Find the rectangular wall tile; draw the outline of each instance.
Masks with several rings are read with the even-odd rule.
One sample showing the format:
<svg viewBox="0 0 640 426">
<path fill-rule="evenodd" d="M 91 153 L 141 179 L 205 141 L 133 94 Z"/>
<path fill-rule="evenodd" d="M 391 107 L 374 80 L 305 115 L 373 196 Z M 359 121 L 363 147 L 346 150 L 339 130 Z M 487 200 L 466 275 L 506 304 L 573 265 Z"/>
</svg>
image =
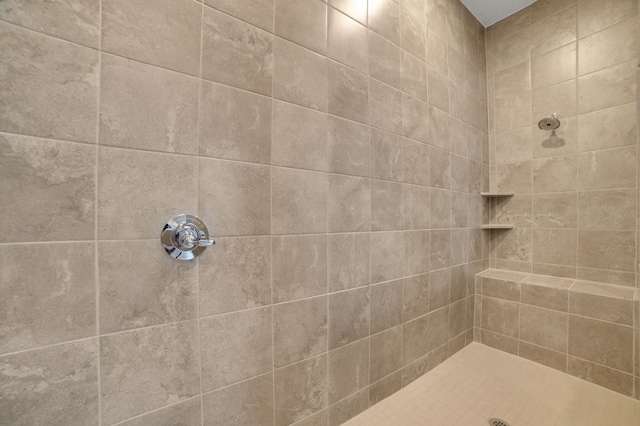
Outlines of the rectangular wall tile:
<svg viewBox="0 0 640 426">
<path fill-rule="evenodd" d="M 95 51 L 87 48 L 30 31 L 0 21 L 0 49 L 4 52 L 1 63 L 0 98 L 0 131 L 83 142 L 95 142 L 96 129 L 95 125 L 98 93 L 98 72 L 99 54 Z"/>
<path fill-rule="evenodd" d="M 60 422 L 66 425 L 99 425 L 98 392 L 98 347 L 96 339 L 87 339 L 81 341 L 0 357 L 4 369 L 0 375 L 0 409 L 3 423 L 19 426 L 26 426 L 36 424 L 50 424 Z"/>
<path fill-rule="evenodd" d="M 199 75 L 200 55 L 200 23 L 203 7 L 187 0 L 174 1 L 173 0 L 129 2 L 122 0 L 106 0 L 102 6 L 102 49 L 111 53 L 170 69 L 193 75 Z"/>
<path fill-rule="evenodd" d="M 199 394 L 200 378 L 198 367 L 198 352 L 199 342 L 196 320 L 179 323 L 103 336 L 100 342 L 100 373 L 102 401 L 102 421 L 111 424 L 167 405 Z"/>
</svg>

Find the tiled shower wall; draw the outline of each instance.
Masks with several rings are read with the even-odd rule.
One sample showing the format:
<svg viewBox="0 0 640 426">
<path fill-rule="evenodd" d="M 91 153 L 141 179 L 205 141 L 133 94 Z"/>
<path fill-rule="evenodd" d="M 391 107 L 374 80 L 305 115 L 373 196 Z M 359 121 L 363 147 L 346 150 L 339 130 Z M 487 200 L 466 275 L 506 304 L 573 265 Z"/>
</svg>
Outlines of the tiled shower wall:
<svg viewBox="0 0 640 426">
<path fill-rule="evenodd" d="M 488 266 L 489 237 L 480 230 L 484 207 L 479 191 L 488 188 L 488 152 L 484 30 L 458 0 L 349 1 L 291 0 L 70 0 L 54 2 L 7 0 L 0 2 L 0 360 L 0 425 L 44 424 L 89 425 L 338 424 L 404 386 L 472 340 L 474 274 Z M 164 223 L 177 213 L 196 213 L 204 219 L 217 242 L 195 261 L 179 263 L 162 252 L 158 235 Z"/>
<path fill-rule="evenodd" d="M 495 200 L 492 210 L 492 221 L 513 224 L 515 229 L 507 231 L 493 231 L 491 246 L 492 267 L 630 286 L 636 283 L 636 140 L 637 0 L 539 0 L 532 5 L 487 29 L 487 59 L 492 186 L 494 190 L 517 193 L 514 197 Z M 555 134 L 538 129 L 537 122 L 553 112 L 558 113 L 562 125 Z"/>
</svg>

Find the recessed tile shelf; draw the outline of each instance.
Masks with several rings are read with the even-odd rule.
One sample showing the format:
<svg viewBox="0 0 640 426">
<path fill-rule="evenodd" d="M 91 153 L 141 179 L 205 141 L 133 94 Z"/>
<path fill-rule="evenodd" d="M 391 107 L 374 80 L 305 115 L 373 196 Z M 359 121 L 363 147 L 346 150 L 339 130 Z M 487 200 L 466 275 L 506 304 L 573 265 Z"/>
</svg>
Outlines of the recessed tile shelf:
<svg viewBox="0 0 640 426">
<path fill-rule="evenodd" d="M 484 225 L 481 225 L 481 229 L 489 229 L 487 230 L 496 229 L 512 229 L 513 227 L 513 225 L 503 224 L 488 224 Z"/>
<path fill-rule="evenodd" d="M 479 194 L 483 197 L 490 198 L 509 197 L 513 196 L 516 194 L 512 192 L 506 193 L 486 192 L 482 192 Z"/>
</svg>

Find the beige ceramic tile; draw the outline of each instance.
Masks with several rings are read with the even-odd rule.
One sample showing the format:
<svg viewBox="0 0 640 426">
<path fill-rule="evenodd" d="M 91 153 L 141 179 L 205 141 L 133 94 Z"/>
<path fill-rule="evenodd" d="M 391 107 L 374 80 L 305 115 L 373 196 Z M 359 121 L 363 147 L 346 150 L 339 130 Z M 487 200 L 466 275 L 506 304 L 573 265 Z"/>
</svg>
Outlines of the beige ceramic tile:
<svg viewBox="0 0 640 426">
<path fill-rule="evenodd" d="M 100 127 L 99 144 L 157 151 L 197 154 L 198 104 L 198 80 L 181 74 L 110 55 L 103 54 L 101 60 Z"/>
<path fill-rule="evenodd" d="M 521 305 L 519 338 L 524 341 L 560 352 L 566 352 L 567 346 L 568 314 L 536 307 Z"/>
<path fill-rule="evenodd" d="M 370 341 L 370 382 L 375 382 L 399 369 L 401 366 L 403 328 L 399 326 L 371 336 Z"/>
<path fill-rule="evenodd" d="M 273 85 L 273 97 L 314 109 L 326 111 L 327 107 L 328 88 L 327 59 L 320 55 L 276 36 L 274 43 L 274 62 Z"/>
<path fill-rule="evenodd" d="M 433 188 L 435 189 L 431 189 L 430 198 L 430 214 L 431 228 L 437 229 L 450 228 L 452 222 L 451 199 L 451 192 L 446 190 Z"/>
<path fill-rule="evenodd" d="M 403 50 L 411 54 L 423 62 L 426 62 L 426 47 L 425 43 L 426 33 L 426 29 L 422 22 L 403 9 L 400 9 L 400 31 L 401 35 L 400 40 L 400 45 Z"/>
<path fill-rule="evenodd" d="M 95 142 L 98 87 L 98 67 L 99 57 L 96 51 L 29 31 L 0 21 L 0 48 L 3 52 L 0 85 L 0 131 L 84 142 Z"/>
<path fill-rule="evenodd" d="M 580 0 L 578 7 L 578 16 L 579 24 L 578 33 L 581 38 L 611 26 L 626 19 L 630 16 L 638 13 L 638 7 L 637 2 L 630 0 Z M 604 9 L 608 13 L 602 13 Z"/>
<path fill-rule="evenodd" d="M 205 4 L 213 7 L 249 23 L 257 26 L 269 32 L 273 32 L 274 0 L 243 0 L 239 1 L 235 0 L 204 0 Z"/>
<path fill-rule="evenodd" d="M 367 76 L 356 71 L 333 62 L 329 62 L 329 93 L 328 110 L 330 114 L 367 124 L 369 123 L 369 102 L 368 81 Z"/>
<path fill-rule="evenodd" d="M 207 250 L 202 256 L 198 266 L 200 316 L 204 316 L 268 305 L 271 301 L 271 237 L 262 237 L 216 238 L 215 250 Z"/>
<path fill-rule="evenodd" d="M 204 392 L 210 391 L 248 379 L 270 371 L 273 367 L 272 350 L 272 307 L 255 309 L 206 318 L 200 321 L 202 388 Z"/>
<path fill-rule="evenodd" d="M 334 234 L 328 236 L 328 261 L 327 265 L 328 273 L 328 286 L 329 292 L 364 286 L 370 283 L 370 233 L 355 233 L 353 234 Z"/>
<path fill-rule="evenodd" d="M 569 315 L 568 354 L 625 372 L 632 372 L 632 360 L 633 328 L 605 322 L 574 315 Z"/>
<path fill-rule="evenodd" d="M 369 383 L 369 339 L 362 339 L 351 344 L 343 346 L 330 352 L 328 356 L 328 383 L 329 403 L 332 404 L 350 395 L 367 387 Z"/>
<path fill-rule="evenodd" d="M 273 312 L 274 366 L 277 368 L 327 352 L 327 296 L 274 305 Z"/>
<path fill-rule="evenodd" d="M 116 148 L 103 147 L 99 148 L 98 174 L 98 239 L 125 239 L 156 238 L 167 220 L 181 213 L 197 211 L 197 169 L 192 158 L 179 155 L 147 152 Z M 180 174 L 167 173 L 168 170 L 183 170 Z M 217 233 L 212 225 L 211 234 Z M 173 194 L 170 199 L 165 194 Z M 215 223 L 210 220 L 209 224 Z"/>
<path fill-rule="evenodd" d="M 521 194 L 530 193 L 532 190 L 532 162 L 525 162 L 511 163 L 497 166 L 496 171 L 496 189 L 500 192 L 513 192 Z"/>
<path fill-rule="evenodd" d="M 442 240 L 439 240 L 434 237 L 431 241 L 433 245 L 430 250 L 430 231 L 417 230 L 419 231 L 405 231 L 404 240 L 404 276 L 410 276 L 425 273 L 429 271 L 430 266 L 435 269 L 439 266 L 438 264 L 430 265 L 431 260 L 435 257 L 439 256 L 438 250 L 441 249 L 445 252 L 442 255 L 443 259 L 451 256 L 446 243 L 440 244 Z M 442 262 L 444 266 L 448 266 L 449 259 L 448 261 Z M 433 234 L 436 235 L 438 231 L 434 231 Z"/>
<path fill-rule="evenodd" d="M 562 121 L 567 117 L 573 117 L 576 113 L 576 108 L 577 84 L 575 78 L 563 83 L 539 89 L 533 91 L 532 96 L 532 124 L 537 124 L 543 118 L 549 117 L 553 113 L 557 113 Z"/>
<path fill-rule="evenodd" d="M 327 292 L 327 236 L 296 236 L 272 237 L 272 251 L 273 261 L 272 272 L 273 302 L 280 302 L 324 294 Z M 354 256 L 360 254 L 355 252 Z M 360 249 L 360 243 L 357 248 Z"/>
<path fill-rule="evenodd" d="M 579 230 L 578 233 L 578 266 L 631 272 L 633 269 L 633 261 L 635 250 L 634 235 L 633 231 L 580 230 Z"/>
<path fill-rule="evenodd" d="M 369 74 L 370 76 L 397 88 L 401 88 L 401 51 L 399 47 L 372 31 L 369 31 L 369 38 L 368 42 L 369 48 Z"/>
<path fill-rule="evenodd" d="M 537 193 L 558 192 L 575 191 L 578 186 L 577 175 L 578 177 L 578 158 L 573 154 L 568 156 L 550 157 L 533 161 L 533 192 Z M 581 181 L 585 175 L 580 172 Z"/>
<path fill-rule="evenodd" d="M 636 78 L 635 61 L 630 61 L 615 66 L 580 77 L 578 81 L 578 112 L 581 114 L 628 103 L 636 101 Z"/>
<path fill-rule="evenodd" d="M 575 314 L 592 318 L 599 319 L 629 326 L 633 325 L 633 301 L 601 295 L 589 294 L 583 292 L 580 284 L 584 282 L 578 281 L 570 293 L 569 308 L 569 312 Z M 593 283 L 592 287 L 597 288 L 605 285 Z M 632 292 L 632 289 L 627 289 Z"/>
<path fill-rule="evenodd" d="M 371 234 L 371 283 L 382 282 L 402 277 L 403 261 L 404 240 L 402 232 L 379 232 Z"/>
<path fill-rule="evenodd" d="M 412 96 L 427 102 L 427 73 L 425 63 L 419 60 L 410 54 L 403 51 L 402 54 L 401 68 L 402 82 L 402 90 Z"/>
<path fill-rule="evenodd" d="M 97 48 L 99 44 L 100 24 L 100 3 L 95 0 L 75 0 L 67 2 L 59 2 L 43 4 L 39 4 L 14 0 L 4 1 L 0 6 L 0 15 L 3 20 L 17 25 L 93 48 Z"/>
<path fill-rule="evenodd" d="M 530 32 L 529 27 L 524 27 L 518 31 L 502 38 L 495 40 L 495 58 L 494 63 L 496 72 L 521 63 L 529 61 L 530 55 L 529 51 L 530 39 Z"/>
<path fill-rule="evenodd" d="M 398 4 L 392 0 L 368 0 L 368 20 L 369 28 L 396 45 L 400 45 L 400 9 Z"/>
<path fill-rule="evenodd" d="M 95 196 L 95 164 L 96 148 L 92 146 L 6 134 L 0 134 L 0 197 L 4 201 L 0 207 L 0 215 L 4 217 L 20 217 L 20 227 L 11 221 L 2 221 L 0 242 L 6 243 L 11 242 L 70 240 L 86 240 L 93 239 L 94 232 Z"/>
<path fill-rule="evenodd" d="M 273 101 L 271 163 L 275 165 L 325 171 L 327 167 L 327 114 L 283 102 Z"/>
<path fill-rule="evenodd" d="M 211 426 L 219 424 L 230 424 L 235 421 L 244 424 L 261 424 L 273 422 L 273 374 L 266 374 L 250 380 L 204 395 L 202 401 L 202 412 L 204 420 L 204 425 Z M 183 419 L 175 419 L 180 422 Z"/>
<path fill-rule="evenodd" d="M 329 349 L 333 349 L 355 341 L 368 336 L 369 332 L 370 294 L 369 288 L 365 287 L 344 292 L 331 294 L 329 297 L 328 307 L 329 311 Z"/>
<path fill-rule="evenodd" d="M 213 235 L 219 236 L 264 235 L 270 233 L 271 221 L 271 171 L 268 166 L 201 158 L 199 165 L 199 191 L 201 216 L 205 223 L 209 223 L 209 232 Z M 211 185 L 210 182 L 225 182 L 225 185 Z"/>
<path fill-rule="evenodd" d="M 531 68 L 532 88 L 537 89 L 566 81 L 576 77 L 576 61 L 577 49 L 575 42 L 532 58 Z"/>
<path fill-rule="evenodd" d="M 429 106 L 427 103 L 403 94 L 402 97 L 402 119 L 403 135 L 407 137 L 424 143 L 428 143 L 429 125 Z"/>
<path fill-rule="evenodd" d="M 377 180 L 371 180 L 371 231 L 398 230 L 403 229 L 404 210 L 403 207 L 403 188 L 402 184 L 394 182 Z"/>
<path fill-rule="evenodd" d="M 425 144 L 407 139 L 404 139 L 404 179 L 405 183 L 417 184 L 426 186 L 430 184 L 430 156 L 430 148 Z"/>
<path fill-rule="evenodd" d="M 338 426 L 360 413 L 366 410 L 369 406 L 370 393 L 368 388 L 354 394 L 335 404 L 329 408 L 329 426 Z"/>
<path fill-rule="evenodd" d="M 579 51 L 578 60 L 579 75 L 584 75 L 634 59 L 637 55 L 637 43 L 636 39 L 637 27 L 637 20 L 634 15 L 632 18 L 594 34 L 580 40 L 578 45 Z M 612 50 L 610 46 L 617 46 Z"/>
<path fill-rule="evenodd" d="M 578 127 L 579 147 L 580 151 L 585 151 L 615 147 L 635 144 L 637 124 L 636 109 L 637 104 L 634 102 L 590 113 L 578 115 Z M 608 123 L 603 126 L 602 123 Z"/>
<path fill-rule="evenodd" d="M 98 247 L 98 262 L 100 297 L 100 330 L 102 334 L 147 326 L 180 321 L 196 318 L 198 303 L 198 280 L 197 265 L 189 262 L 178 262 L 169 258 L 163 250 L 159 249 L 157 241 L 130 241 L 123 247 L 122 242 L 101 242 Z M 139 266 L 148 264 L 148 269 Z"/>
<path fill-rule="evenodd" d="M 531 56 L 537 56 L 572 42 L 576 41 L 576 19 L 577 9 L 575 4 L 564 9 L 556 11 L 554 14 L 548 16 L 544 19 L 539 20 L 531 25 Z"/>
<path fill-rule="evenodd" d="M 367 25 L 367 14 L 368 10 L 366 1 L 348 0 L 328 0 L 328 4 L 339 10 L 345 14 L 356 20 L 364 25 Z"/>
<path fill-rule="evenodd" d="M 390 133 L 375 129 L 371 129 L 371 177 L 374 178 L 398 181 L 403 181 L 405 168 L 404 163 L 404 141 L 400 136 Z"/>
<path fill-rule="evenodd" d="M 617 189 L 611 190 L 578 192 L 578 226 L 583 229 L 635 229 L 636 190 L 632 188 L 628 189 Z"/>
<path fill-rule="evenodd" d="M 442 2 L 439 0 L 427 0 L 425 2 L 426 22 L 427 26 L 441 37 L 446 38 L 446 2 Z"/>
<path fill-rule="evenodd" d="M 368 39 L 368 34 L 367 27 L 361 24 L 348 16 L 333 8 L 328 8 L 327 33 L 327 56 L 332 59 L 354 68 L 361 72 L 367 73 L 369 68 Z"/>
<path fill-rule="evenodd" d="M 429 228 L 430 220 L 430 207 L 429 209 L 430 192 L 429 188 L 421 186 L 405 184 L 403 188 L 404 200 L 404 229 L 425 229 Z"/>
<path fill-rule="evenodd" d="M 95 261 L 94 254 L 95 246 L 91 243 L 64 243 L 60 244 L 18 245 L 0 245 L 0 252 L 4 259 L 0 285 L 3 294 L 11 296 L 2 298 L 0 305 L 0 353 L 9 353 L 87 337 L 95 335 L 95 280 L 94 275 Z"/>
<path fill-rule="evenodd" d="M 298 170 L 279 168 L 272 168 L 272 232 L 276 234 L 299 233 L 314 233 L 327 232 L 327 210 L 328 178 L 326 174 Z"/>
<path fill-rule="evenodd" d="M 403 320 L 402 310 L 403 290 L 403 280 L 397 280 L 375 285 L 371 287 L 371 321 L 370 325 L 372 334 L 394 327 L 401 324 Z"/>
<path fill-rule="evenodd" d="M 614 369 L 613 369 L 575 357 L 569 356 L 567 366 L 568 373 L 575 376 L 625 395 L 630 396 L 632 389 L 632 380 L 631 375 L 626 374 Z"/>
<path fill-rule="evenodd" d="M 537 306 L 544 308 L 557 310 L 563 312 L 567 312 L 568 302 L 568 289 L 551 287 L 534 282 L 530 283 L 526 280 L 521 285 L 521 299 L 522 304 Z M 561 278 L 556 278 L 556 280 L 561 280 Z M 567 282 L 572 284 L 572 280 Z"/>
<path fill-rule="evenodd" d="M 327 358 L 326 354 L 274 371 L 275 426 L 284 426 L 305 418 L 328 406 Z"/>
<path fill-rule="evenodd" d="M 370 227 L 371 204 L 370 185 L 369 179 L 363 178 L 338 175 L 329 175 L 328 204 L 328 232 L 335 232 L 360 231 L 368 231 Z"/>
<path fill-rule="evenodd" d="M 371 125 L 393 133 L 399 134 L 402 130 L 402 97 L 400 91 L 374 79 L 370 79 L 369 84 L 369 117 Z"/>
<path fill-rule="evenodd" d="M 532 159 L 532 128 L 528 126 L 522 128 L 505 132 L 499 133 L 495 135 L 495 160 L 497 164 L 504 163 L 520 162 L 527 161 Z"/>
<path fill-rule="evenodd" d="M 403 324 L 402 333 L 402 365 L 405 366 L 427 354 L 429 350 L 430 340 L 430 315 L 425 315 L 416 319 Z"/>
<path fill-rule="evenodd" d="M 174 324 L 148 328 L 104 336 L 100 338 L 100 374 L 102 402 L 102 422 L 111 424 L 194 396 L 200 391 L 198 364 L 199 357 L 197 352 L 199 342 L 196 320 Z"/>
<path fill-rule="evenodd" d="M 449 189 L 451 185 L 451 156 L 449 151 L 436 148 L 430 149 L 429 158 L 430 182 L 431 186 L 445 189 Z"/>
<path fill-rule="evenodd" d="M 447 75 L 449 67 L 448 63 L 447 44 L 444 38 L 441 37 L 434 32 L 428 29 L 426 33 L 427 64 L 431 67 L 444 75 Z"/>
<path fill-rule="evenodd" d="M 428 70 L 428 82 L 429 104 L 445 112 L 449 112 L 450 104 L 450 85 L 445 76 L 430 68 Z"/>
<path fill-rule="evenodd" d="M 403 290 L 404 294 L 403 321 L 406 322 L 428 313 L 429 297 L 429 274 L 423 274 L 404 279 L 404 286 Z"/>
<path fill-rule="evenodd" d="M 227 86 L 209 82 L 201 81 L 199 132 L 199 155 L 204 156 L 269 164 L 271 159 L 272 127 L 272 104 L 271 99 Z M 219 104 L 225 105 L 222 109 Z"/>
<path fill-rule="evenodd" d="M 358 123 L 332 116 L 328 117 L 327 151 L 327 167 L 329 172 L 368 177 L 370 174 L 371 155 L 370 154 L 371 148 L 369 127 Z"/>
<path fill-rule="evenodd" d="M 101 7 L 102 25 L 102 37 L 101 48 L 105 51 L 136 60 L 193 75 L 199 75 L 200 59 L 200 37 L 202 6 L 189 0 L 174 1 L 170 0 L 129 2 L 125 0 L 105 0 Z"/>
<path fill-rule="evenodd" d="M 429 107 L 429 114 L 430 119 L 429 124 L 429 135 L 428 139 L 430 144 L 448 151 L 452 150 L 451 143 L 450 116 L 446 112 L 442 111 L 435 107 Z M 466 166 L 465 171 L 466 173 Z"/>
<path fill-rule="evenodd" d="M 181 424 L 185 426 L 197 426 L 202 424 L 201 405 L 201 401 L 200 397 L 196 397 L 143 415 L 121 423 L 124 426 L 171 426 L 177 424 Z"/>
<path fill-rule="evenodd" d="M 327 4 L 319 0 L 275 0 L 275 34 L 286 39 L 315 51 L 321 54 L 325 54 L 327 46 Z"/>
<path fill-rule="evenodd" d="M 3 368 L 0 378 L 0 409 L 3 423 L 19 426 L 28 426 L 36 424 L 51 424 L 60 423 L 71 426 L 89 425 L 94 426 L 99 424 L 98 353 L 97 342 L 94 338 L 6 356 L 0 358 Z"/>
<path fill-rule="evenodd" d="M 269 96 L 272 92 L 273 58 L 273 35 L 244 22 L 212 9 L 205 8 L 203 16 L 202 53 L 202 78 Z"/>
<path fill-rule="evenodd" d="M 550 349 L 520 341 L 518 346 L 519 351 L 518 353 L 520 357 L 527 359 L 563 372 L 566 371 L 567 355 Z"/>
<path fill-rule="evenodd" d="M 533 229 L 533 253 L 532 260 L 537 263 L 554 264 L 558 264 L 572 266 L 576 264 L 577 260 L 577 234 L 575 230 L 569 229 Z"/>
<path fill-rule="evenodd" d="M 578 173 L 580 177 L 578 188 L 582 190 L 625 188 L 634 186 L 636 178 L 636 150 L 634 146 L 582 153 L 578 157 Z"/>
</svg>

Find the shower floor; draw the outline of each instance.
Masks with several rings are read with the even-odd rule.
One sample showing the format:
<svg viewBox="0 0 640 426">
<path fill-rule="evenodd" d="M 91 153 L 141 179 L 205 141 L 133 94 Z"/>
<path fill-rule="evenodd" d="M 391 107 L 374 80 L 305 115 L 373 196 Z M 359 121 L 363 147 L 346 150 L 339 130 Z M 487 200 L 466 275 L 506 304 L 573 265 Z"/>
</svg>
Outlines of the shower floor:
<svg viewBox="0 0 640 426">
<path fill-rule="evenodd" d="M 533 426 L 574 425 L 578 426 L 640 425 L 640 402 L 609 390 L 538 364 L 477 343 L 472 343 L 421 378 L 347 422 L 347 426 L 412 426 L 458 425 L 463 426 L 487 426 L 489 418 L 498 418 L 508 422 L 512 426 Z"/>
</svg>

